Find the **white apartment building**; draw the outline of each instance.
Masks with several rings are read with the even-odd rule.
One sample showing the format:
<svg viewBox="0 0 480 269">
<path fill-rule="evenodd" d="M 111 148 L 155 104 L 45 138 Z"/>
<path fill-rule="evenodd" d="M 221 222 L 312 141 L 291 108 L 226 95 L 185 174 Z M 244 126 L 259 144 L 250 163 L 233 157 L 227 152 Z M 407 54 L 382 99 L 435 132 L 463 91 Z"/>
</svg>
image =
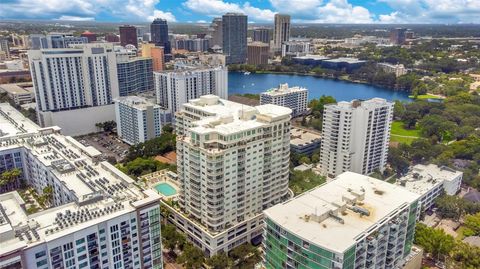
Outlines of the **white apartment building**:
<svg viewBox="0 0 480 269">
<path fill-rule="evenodd" d="M 393 73 L 397 77 L 407 74 L 407 70 L 404 66 L 403 64 L 396 64 L 396 65 L 388 63 L 378 63 L 377 66 L 381 68 L 384 71 L 388 73 Z"/>
<path fill-rule="evenodd" d="M 176 115 L 177 153 L 177 170 L 180 186 L 179 201 L 182 213 L 174 212 L 171 221 L 180 229 L 186 233 L 191 241 L 195 243 L 211 256 L 221 251 L 227 251 L 245 242 L 260 238 L 261 232 L 261 214 L 263 210 L 286 199 L 288 194 L 290 139 L 290 109 L 270 104 L 253 107 L 225 100 L 213 95 L 207 95 L 187 102 Z"/>
<path fill-rule="evenodd" d="M 0 138 L 0 174 L 15 167 L 21 171 L 20 177 L 41 196 L 47 187 L 51 188 L 51 196 L 46 202 L 52 207 L 37 213 L 27 214 L 27 204 L 16 191 L 0 194 L 0 268 L 100 268 L 162 268 L 159 197 L 153 190 L 143 191 L 136 186 L 134 180 L 124 174 L 107 162 L 99 161 L 101 153 L 92 147 L 86 147 L 71 137 L 59 134 L 59 127 L 40 128 L 25 120 L 8 117 L 12 114 L 0 114 L 0 128 L 10 133 Z"/>
<path fill-rule="evenodd" d="M 272 104 L 287 107 L 292 110 L 292 117 L 302 116 L 307 111 L 308 95 L 308 91 L 306 88 L 298 87 L 299 86 L 289 88 L 288 84 L 284 83 L 286 84 L 281 84 L 276 88 L 271 89 L 265 92 L 261 93 L 260 98 L 260 104 Z"/>
<path fill-rule="evenodd" d="M 228 98 L 228 71 L 227 67 L 223 66 L 210 67 L 206 66 L 186 66 L 176 65 L 174 71 L 154 72 L 154 84 L 156 92 L 157 102 L 160 106 L 173 114 L 180 110 L 182 104 L 187 103 L 189 100 L 198 98 L 203 95 L 214 94 L 224 99 Z"/>
<path fill-rule="evenodd" d="M 311 49 L 311 44 L 310 40 L 290 40 L 292 41 L 287 41 L 282 43 L 281 50 L 281 55 L 282 57 L 289 56 L 299 57 L 300 56 L 305 56 L 309 54 Z"/>
<path fill-rule="evenodd" d="M 115 100 L 115 109 L 117 128 L 117 134 L 122 140 L 131 145 L 137 144 L 151 139 L 160 136 L 162 127 L 161 120 L 161 116 L 162 112 L 160 106 L 159 106 L 148 101 L 144 98 L 135 96 L 130 96 L 126 97 L 120 97 Z"/>
<path fill-rule="evenodd" d="M 112 44 L 91 44 L 77 45 L 73 48 L 32 50 L 28 51 L 31 73 L 34 86 L 39 122 L 42 127 L 58 125 L 62 128 L 64 133 L 77 135 L 95 131 L 95 123 L 114 119 L 113 106 L 113 99 L 119 96 L 119 90 L 116 65 L 116 57 Z M 101 107 L 106 106 L 95 110 L 96 117 L 84 117 L 83 110 L 79 110 L 74 113 L 61 112 L 87 108 Z M 69 126 L 68 122 L 75 122 L 75 126 Z M 57 118 L 68 119 L 66 123 Z M 51 114 L 59 113 L 56 116 Z"/>
<path fill-rule="evenodd" d="M 393 117 L 393 103 L 380 98 L 375 98 L 364 101 L 356 100 L 349 102 L 340 102 L 336 104 L 329 104 L 325 106 L 323 117 L 322 138 L 320 156 L 320 168 L 323 174 L 332 178 L 344 172 L 349 171 L 366 175 L 371 173 L 377 169 L 383 171 L 387 161 L 391 125 Z"/>
<path fill-rule="evenodd" d="M 418 201 L 418 195 L 398 186 L 366 176 L 350 172 L 345 172 L 333 180 L 286 202 L 275 206 L 264 211 L 265 225 L 263 245 L 264 249 L 263 264 L 266 269 L 287 268 L 338 268 L 342 269 L 359 268 L 402 268 L 409 256 L 413 243 L 416 220 L 416 216 L 419 210 Z"/>
<path fill-rule="evenodd" d="M 412 192 L 419 194 L 420 198 L 419 200 L 424 211 L 431 209 L 433 207 L 435 199 L 444 193 L 451 196 L 457 194 L 460 190 L 463 176 L 462 172 L 454 170 L 445 166 L 440 167 L 434 164 L 423 165 L 421 164 L 417 164 L 411 168 L 407 175 L 404 176 L 397 180 L 397 184 Z"/>
</svg>

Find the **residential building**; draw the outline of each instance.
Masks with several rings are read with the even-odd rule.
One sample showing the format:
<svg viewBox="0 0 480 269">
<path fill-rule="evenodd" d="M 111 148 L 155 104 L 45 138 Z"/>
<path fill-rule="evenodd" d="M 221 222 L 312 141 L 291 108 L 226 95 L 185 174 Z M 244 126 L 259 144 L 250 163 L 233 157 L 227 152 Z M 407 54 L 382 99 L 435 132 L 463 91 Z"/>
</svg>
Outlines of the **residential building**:
<svg viewBox="0 0 480 269">
<path fill-rule="evenodd" d="M 253 32 L 252 38 L 254 42 L 260 42 L 264 43 L 269 44 L 271 39 L 270 38 L 270 30 L 267 28 L 256 28 L 258 29 L 254 29 Z"/>
<path fill-rule="evenodd" d="M 418 204 L 418 195 L 408 191 L 403 188 L 378 179 L 350 172 L 345 172 L 336 177 L 336 179 L 264 211 L 265 226 L 263 245 L 264 249 L 263 262 L 264 267 L 268 269 L 281 268 L 356 268 L 402 268 L 412 249 L 417 214 L 420 208 Z"/>
<path fill-rule="evenodd" d="M 17 105 L 19 105 L 32 102 L 35 98 L 35 96 L 33 88 L 31 87 L 31 83 L 15 83 L 13 84 L 0 84 L 0 92 L 5 92 L 10 99 Z"/>
<path fill-rule="evenodd" d="M 136 48 L 138 48 L 138 42 L 137 31 L 135 26 L 128 25 L 124 25 L 119 27 L 120 39 L 120 45 L 124 47 L 128 45 L 132 45 Z"/>
<path fill-rule="evenodd" d="M 419 200 L 423 210 L 427 211 L 433 207 L 436 198 L 443 194 L 451 196 L 456 195 L 460 190 L 463 176 L 462 172 L 454 170 L 445 166 L 440 167 L 434 164 L 423 165 L 421 164 L 417 164 L 411 168 L 407 175 L 404 176 L 397 180 L 397 184 L 412 192 L 419 194 L 420 198 Z"/>
<path fill-rule="evenodd" d="M 162 47 L 155 46 L 155 44 L 151 43 L 143 43 L 142 46 L 142 57 L 150 57 L 152 60 L 152 70 L 155 72 L 159 72 L 164 70 L 164 48 Z"/>
<path fill-rule="evenodd" d="M 343 101 L 336 104 L 329 104 L 325 105 L 323 116 L 321 149 L 320 154 L 320 168 L 323 174 L 331 178 L 347 171 L 368 175 L 376 170 L 383 171 L 387 162 L 388 150 L 391 125 L 393 117 L 393 103 L 380 98 L 374 98 L 365 101 L 355 100 L 348 102 Z"/>
<path fill-rule="evenodd" d="M 260 94 L 260 104 L 273 104 L 290 108 L 292 111 L 292 117 L 302 116 L 307 111 L 308 93 L 308 89 L 304 88 L 296 86 L 297 87 L 290 87 L 286 84 L 280 84 L 277 88 L 273 88 L 264 92 Z"/>
<path fill-rule="evenodd" d="M 164 19 L 157 18 L 151 23 L 150 28 L 151 38 L 151 42 L 158 46 L 164 47 L 164 51 L 166 55 L 171 53 L 171 47 L 168 34 L 168 25 L 166 20 Z"/>
<path fill-rule="evenodd" d="M 246 63 L 247 55 L 247 22 L 248 20 L 246 15 L 238 13 L 228 13 L 222 16 L 222 29 L 223 43 L 222 41 L 223 52 L 227 57 L 227 64 L 242 64 Z"/>
<path fill-rule="evenodd" d="M 290 143 L 291 151 L 297 154 L 302 155 L 311 155 L 316 150 L 320 150 L 321 140 L 321 135 L 315 132 L 309 130 L 297 128 L 291 128 L 291 138 Z"/>
<path fill-rule="evenodd" d="M 73 48 L 32 50 L 28 51 L 32 79 L 35 90 L 38 118 L 40 125 L 44 127 L 49 126 L 61 126 L 63 134 L 79 135 L 96 131 L 95 123 L 114 120 L 114 112 L 113 99 L 119 96 L 116 55 L 112 44 L 105 43 L 80 44 Z"/>
<path fill-rule="evenodd" d="M 30 50 L 47 49 L 48 47 L 48 43 L 45 35 L 41 34 L 31 34 L 29 37 L 29 43 L 28 47 Z"/>
<path fill-rule="evenodd" d="M 89 31 L 86 31 L 84 32 L 79 36 L 87 38 L 89 44 L 90 43 L 95 42 L 97 41 L 97 37 L 96 34 Z"/>
<path fill-rule="evenodd" d="M 110 34 L 106 34 L 105 37 L 105 41 L 107 42 L 116 43 L 120 42 L 120 39 L 118 35 L 111 33 Z"/>
<path fill-rule="evenodd" d="M 406 39 L 406 35 L 407 29 L 403 28 L 394 28 L 396 29 L 392 29 L 390 33 L 390 42 L 395 45 L 402 45 L 405 43 Z"/>
<path fill-rule="evenodd" d="M 407 74 L 407 71 L 403 64 L 397 64 L 395 65 L 387 63 L 378 63 L 377 66 L 381 68 L 384 72 L 396 74 L 394 75 L 397 77 Z"/>
<path fill-rule="evenodd" d="M 273 45 L 273 47 L 274 51 L 279 52 L 282 50 L 282 44 L 285 42 L 289 41 L 290 33 L 290 15 L 279 14 L 275 14 L 274 19 Z"/>
<path fill-rule="evenodd" d="M 259 42 L 253 42 L 248 44 L 247 49 L 247 63 L 253 65 L 264 65 L 268 64 L 269 54 L 269 45 L 265 43 Z"/>
<path fill-rule="evenodd" d="M 157 102 L 161 107 L 169 111 L 172 115 L 176 112 L 180 110 L 182 104 L 187 103 L 189 100 L 198 98 L 203 95 L 213 94 L 223 98 L 228 98 L 228 69 L 223 66 L 209 67 L 211 66 L 194 66 L 184 68 L 178 67 L 174 70 L 154 73 L 154 80 Z"/>
<path fill-rule="evenodd" d="M 153 80 L 153 67 L 152 58 L 136 57 L 132 58 L 126 57 L 117 57 L 117 72 L 119 92 L 119 96 L 126 96 L 148 91 L 152 90 L 154 89 Z"/>
<path fill-rule="evenodd" d="M 310 41 L 308 40 L 294 40 L 290 41 L 286 41 L 282 43 L 281 48 L 281 53 L 282 57 L 288 56 L 292 56 L 296 57 L 300 56 L 304 56 L 310 53 Z"/>
<path fill-rule="evenodd" d="M 290 109 L 270 104 L 253 107 L 231 102 L 212 95 L 206 95 L 183 104 L 182 109 L 176 113 L 177 153 L 177 170 L 180 184 L 179 203 L 184 214 L 174 213 L 170 220 L 180 229 L 186 233 L 188 238 L 209 255 L 214 255 L 220 251 L 226 252 L 241 244 L 261 237 L 261 211 L 282 201 L 288 196 L 290 121 Z"/>
<path fill-rule="evenodd" d="M 223 35 L 222 33 L 223 29 L 222 22 L 222 18 L 214 18 L 211 23 L 210 26 L 209 30 L 210 30 L 211 39 L 209 43 L 210 48 L 214 47 L 215 46 L 222 48 L 223 46 Z"/>
<path fill-rule="evenodd" d="M 0 36 L 0 52 L 4 52 L 5 56 L 6 59 L 10 59 L 10 50 L 9 43 L 7 38 L 1 38 Z"/>
<path fill-rule="evenodd" d="M 127 97 L 120 97 L 115 100 L 115 110 L 118 136 L 125 142 L 131 145 L 137 144 L 154 138 L 160 136 L 162 127 L 161 124 L 161 107 L 148 101 L 144 98 L 136 96 L 129 96 Z"/>
<path fill-rule="evenodd" d="M 48 48 L 70 48 L 71 46 L 88 43 L 88 39 L 85 37 L 81 37 L 75 36 L 74 37 L 72 33 L 50 33 L 46 35 L 46 40 Z"/>
<path fill-rule="evenodd" d="M 226 64 L 226 57 L 224 54 L 216 53 L 209 53 L 207 54 L 200 54 L 199 56 L 199 60 L 202 65 L 209 66 L 225 66 Z"/>
<path fill-rule="evenodd" d="M 22 199 L 16 191 L 0 194 L 0 263 L 3 268 L 103 268 L 162 268 L 159 196 L 152 190 L 143 191 L 137 187 L 132 179 L 107 162 L 99 160 L 102 154 L 92 147 L 86 147 L 71 137 L 59 134 L 59 127 L 40 128 L 27 120 L 18 112 L 8 115 L 4 109 L 6 104 L 1 104 L 0 127 L 11 134 L 0 137 L 1 174 L 14 167 L 20 170 L 21 179 L 41 195 L 47 195 L 48 187 L 50 191 L 45 202 L 51 207 L 34 214 L 27 213 L 32 203 Z"/>
</svg>

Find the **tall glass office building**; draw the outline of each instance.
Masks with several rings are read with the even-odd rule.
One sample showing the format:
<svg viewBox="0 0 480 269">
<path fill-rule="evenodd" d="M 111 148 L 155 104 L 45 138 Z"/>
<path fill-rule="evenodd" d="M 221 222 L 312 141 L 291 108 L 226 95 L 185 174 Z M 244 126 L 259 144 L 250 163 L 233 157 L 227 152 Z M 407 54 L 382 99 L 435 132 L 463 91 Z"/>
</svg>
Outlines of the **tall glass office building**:
<svg viewBox="0 0 480 269">
<path fill-rule="evenodd" d="M 247 56 L 247 25 L 248 19 L 246 15 L 237 13 L 228 13 L 222 16 L 222 23 L 223 45 L 223 53 L 227 55 L 226 64 L 242 64 L 246 62 Z"/>
<path fill-rule="evenodd" d="M 163 19 L 157 18 L 151 23 L 150 28 L 151 36 L 151 40 L 156 46 L 160 46 L 164 47 L 164 51 L 166 55 L 171 53 L 171 47 L 168 36 L 168 26 L 167 21 Z"/>
</svg>

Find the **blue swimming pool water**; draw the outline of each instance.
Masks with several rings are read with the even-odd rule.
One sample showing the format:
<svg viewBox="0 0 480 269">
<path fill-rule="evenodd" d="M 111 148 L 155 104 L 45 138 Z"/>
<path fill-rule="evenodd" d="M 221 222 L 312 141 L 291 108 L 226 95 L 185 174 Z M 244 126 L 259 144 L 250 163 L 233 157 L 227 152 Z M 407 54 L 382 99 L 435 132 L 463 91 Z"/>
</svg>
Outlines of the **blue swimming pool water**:
<svg viewBox="0 0 480 269">
<path fill-rule="evenodd" d="M 157 184 L 154 188 L 160 193 L 166 196 L 169 196 L 174 195 L 178 192 L 169 184 L 167 183 L 159 183 L 161 184 Z"/>
</svg>

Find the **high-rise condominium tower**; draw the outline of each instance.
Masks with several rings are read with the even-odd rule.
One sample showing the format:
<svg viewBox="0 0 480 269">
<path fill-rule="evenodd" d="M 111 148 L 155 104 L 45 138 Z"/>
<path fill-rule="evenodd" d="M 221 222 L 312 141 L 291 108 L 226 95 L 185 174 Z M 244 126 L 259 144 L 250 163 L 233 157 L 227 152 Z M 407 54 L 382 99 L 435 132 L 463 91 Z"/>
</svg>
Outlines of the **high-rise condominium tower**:
<svg viewBox="0 0 480 269">
<path fill-rule="evenodd" d="M 289 41 L 290 33 L 290 15 L 279 14 L 275 14 L 274 19 L 274 25 L 273 42 L 274 42 L 273 46 L 274 50 L 278 52 L 281 51 L 283 42 Z"/>
<path fill-rule="evenodd" d="M 258 28 L 253 30 L 253 41 L 262 42 L 268 44 L 270 43 L 270 30 L 267 28 Z"/>
<path fill-rule="evenodd" d="M 349 102 L 340 102 L 336 104 L 330 104 L 325 106 L 323 118 L 322 137 L 320 156 L 320 164 L 322 172 L 329 177 L 334 177 L 344 172 L 349 171 L 367 175 L 378 169 L 383 172 L 387 161 L 388 149 L 390 137 L 390 132 L 393 115 L 393 103 L 380 98 L 374 98 L 369 100 L 363 101 L 356 100 Z"/>
<path fill-rule="evenodd" d="M 298 87 L 299 86 L 289 88 L 289 85 L 285 83 L 286 84 L 280 84 L 277 88 L 273 88 L 265 92 L 261 93 L 260 98 L 260 104 L 273 104 L 290 108 L 292 111 L 292 117 L 296 117 L 304 114 L 307 110 L 308 95 L 308 91 L 306 88 Z"/>
<path fill-rule="evenodd" d="M 228 72 L 227 68 L 223 66 L 212 67 L 200 66 L 196 67 L 188 66 L 189 67 L 182 66 L 172 71 L 158 72 L 154 72 L 154 82 L 158 104 L 169 111 L 173 114 L 180 109 L 181 105 L 192 99 L 198 98 L 203 95 L 212 94 L 216 95 L 222 98 L 227 98 L 228 96 L 227 90 L 228 84 Z"/>
<path fill-rule="evenodd" d="M 242 64 L 246 62 L 247 58 L 247 16 L 243 14 L 235 13 L 228 13 L 222 16 L 223 53 L 227 55 L 227 64 Z"/>
<path fill-rule="evenodd" d="M 138 45 L 137 30 L 135 26 L 128 25 L 124 25 L 119 27 L 120 37 L 120 45 L 123 46 L 130 45 L 128 44 L 133 45 L 138 49 Z"/>
<path fill-rule="evenodd" d="M 168 35 L 168 26 L 167 21 L 163 19 L 157 18 L 151 23 L 150 28 L 151 38 L 151 42 L 155 44 L 156 46 L 160 46 L 164 47 L 164 53 L 166 54 L 170 54 L 171 52 L 171 47 Z"/>
<path fill-rule="evenodd" d="M 178 174 L 181 186 L 180 197 L 180 205 L 190 218 L 205 227 L 208 232 L 215 235 L 213 239 L 203 243 L 214 253 L 219 250 L 228 251 L 243 238 L 243 242 L 249 240 L 252 232 L 258 232 L 259 225 L 252 225 L 246 222 L 259 216 L 263 210 L 284 200 L 288 194 L 289 157 L 290 153 L 290 109 L 270 104 L 253 107 L 221 99 L 213 95 L 207 95 L 190 101 L 182 106 L 182 110 L 176 113 L 177 151 Z M 218 234 L 240 223 L 245 223 L 244 227 L 240 227 L 235 231 L 228 232 L 229 237 L 221 238 Z"/>
<path fill-rule="evenodd" d="M 222 22 L 222 18 L 214 18 L 210 26 L 211 37 L 212 37 L 209 43 L 210 47 L 218 46 L 221 48 L 223 45 Z"/>
</svg>

